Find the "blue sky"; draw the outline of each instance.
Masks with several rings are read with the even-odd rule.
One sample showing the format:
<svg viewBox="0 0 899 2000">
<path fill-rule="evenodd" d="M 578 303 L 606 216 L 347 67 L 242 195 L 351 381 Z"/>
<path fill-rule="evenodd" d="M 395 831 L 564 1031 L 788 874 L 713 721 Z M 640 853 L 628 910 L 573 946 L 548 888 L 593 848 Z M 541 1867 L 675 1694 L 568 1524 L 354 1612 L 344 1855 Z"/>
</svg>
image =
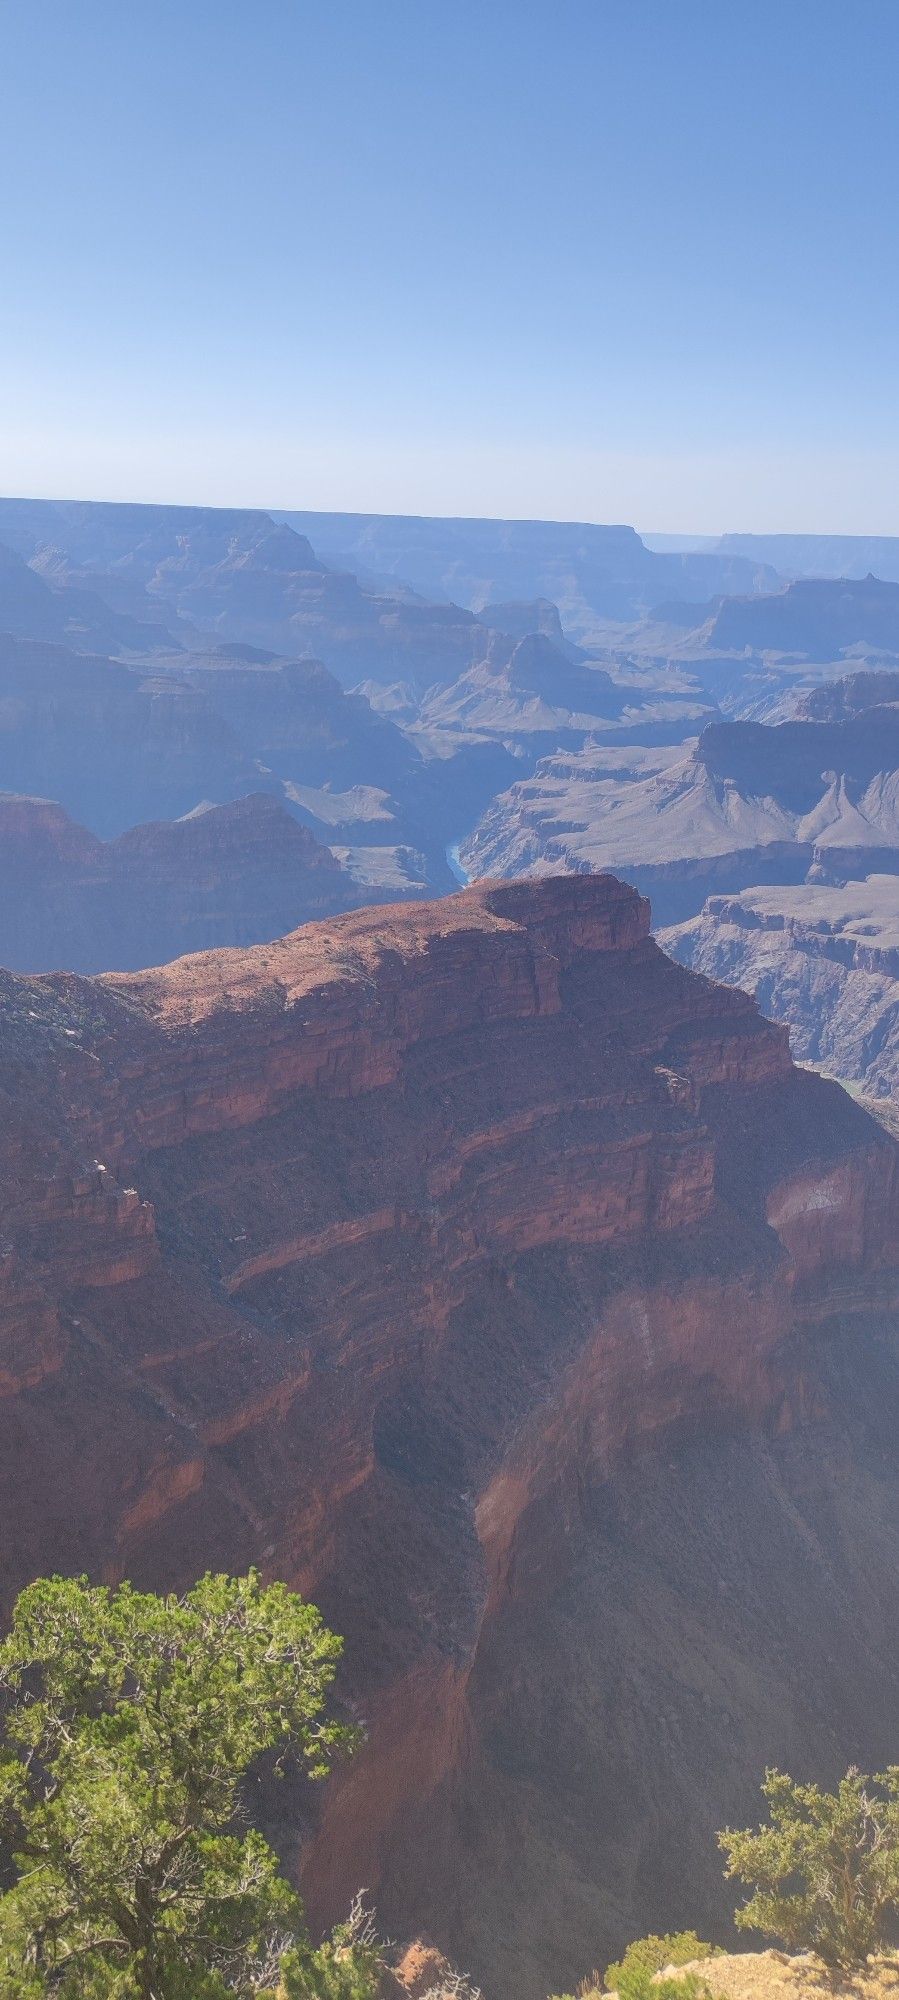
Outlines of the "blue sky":
<svg viewBox="0 0 899 2000">
<path fill-rule="evenodd" d="M 727 528 L 899 533 L 899 261 L 897 257 L 899 0 L 478 0 L 0 0 L 0 491 L 216 503 L 631 520 L 644 529 L 714 532 Z"/>
</svg>

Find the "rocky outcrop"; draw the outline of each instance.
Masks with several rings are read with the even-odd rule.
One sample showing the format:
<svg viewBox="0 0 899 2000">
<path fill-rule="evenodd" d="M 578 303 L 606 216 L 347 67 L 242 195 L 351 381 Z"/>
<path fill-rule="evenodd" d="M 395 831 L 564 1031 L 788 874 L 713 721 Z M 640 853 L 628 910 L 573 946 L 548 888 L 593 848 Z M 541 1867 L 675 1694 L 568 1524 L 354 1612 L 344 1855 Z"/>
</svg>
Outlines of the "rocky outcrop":
<svg viewBox="0 0 899 2000">
<path fill-rule="evenodd" d="M 578 754 L 542 759 L 535 772 L 495 800 L 462 848 L 462 860 L 471 875 L 517 874 L 527 870 L 614 868 L 651 897 L 657 921 L 673 924 L 697 913 L 710 893 L 737 892 L 752 884 L 866 876 L 899 866 L 899 706 L 888 702 L 839 712 L 834 719 L 796 720 L 772 726 L 746 721 L 709 723 L 696 744 L 669 751 L 620 750 L 591 743 Z"/>
<path fill-rule="evenodd" d="M 789 1026 L 794 1056 L 860 1085 L 875 1096 L 895 1097 L 899 1091 L 899 876 L 886 875 L 840 884 L 805 884 L 800 889 L 751 887 L 738 896 L 709 897 L 698 918 L 658 933 L 662 947 L 690 968 L 753 993 L 762 1011 Z"/>
<path fill-rule="evenodd" d="M 348 1640 L 342 1692 L 368 1730 L 365 1748 L 316 1801 L 279 1791 L 275 1818 L 315 1921 L 330 1921 L 365 1882 L 393 1936 L 422 1931 L 499 1995 L 535 2000 L 640 1929 L 721 1919 L 723 1899 L 711 1829 L 751 1810 L 765 1759 L 887 1761 L 899 1693 L 899 1483 L 895 1475 L 898 1150 L 836 1086 L 791 1066 L 785 1031 L 763 1020 L 749 998 L 686 973 L 650 940 L 648 906 L 613 877 L 573 877 L 476 887 L 442 903 L 351 914 L 244 952 L 209 953 L 141 974 L 4 980 L 0 988 L 1 1506 L 18 1527 L 0 1546 L 3 1597 L 47 1567 L 177 1586 L 207 1565 L 261 1566 L 313 1595 Z"/>
<path fill-rule="evenodd" d="M 262 778 L 249 754 L 201 692 L 176 675 L 133 670 L 115 659 L 73 651 L 66 647 L 10 638 L 0 629 L 0 787 L 7 792 L 60 800 L 68 812 L 102 836 L 116 833 L 144 818 L 179 816 L 207 798 L 222 800 L 259 787 Z"/>
<path fill-rule="evenodd" d="M 563 748 L 574 749 L 599 738 L 636 743 L 679 742 L 715 714 L 698 700 L 694 689 L 681 692 L 614 678 L 603 668 L 569 656 L 552 640 L 536 631 L 514 643 L 503 633 L 493 632 L 481 658 L 449 687 L 435 689 L 420 706 L 416 739 L 440 731 L 450 742 L 478 736 L 510 745 L 525 768 L 540 756 Z"/>
<path fill-rule="evenodd" d="M 22 639 L 61 643 L 79 652 L 151 652 L 162 645 L 172 646 L 174 636 L 158 623 L 142 623 L 110 606 L 93 589 L 68 586 L 68 575 L 61 576 L 51 563 L 39 573 L 30 567 L 16 551 L 0 543 L 0 631 Z"/>
<path fill-rule="evenodd" d="M 769 595 L 727 597 L 711 611 L 704 641 L 715 652 L 772 652 L 822 662 L 834 662 L 853 650 L 857 655 L 892 656 L 899 654 L 899 582 L 884 582 L 870 574 L 861 579 L 802 578 Z"/>
<path fill-rule="evenodd" d="M 865 669 L 837 677 L 806 691 L 794 704 L 794 714 L 798 720 L 844 722 L 885 706 L 892 707 L 899 702 L 899 672 L 883 668 L 875 671 Z"/>
<path fill-rule="evenodd" d="M 633 670 L 660 692 L 671 688 L 673 673 L 685 677 L 695 692 L 739 720 L 779 721 L 801 712 L 803 697 L 841 669 L 866 665 L 890 671 L 899 661 L 899 584 L 882 581 L 880 572 L 852 580 L 809 577 L 775 590 L 769 574 L 762 588 L 733 582 L 709 601 L 689 601 L 689 592 L 659 593 L 647 614 L 631 622 L 597 627 L 596 646 L 622 669 Z M 722 560 L 709 552 L 701 560 Z"/>
<path fill-rule="evenodd" d="M 6 888 L 0 907 L 0 963 L 13 970 L 39 972 L 63 965 L 76 972 L 139 968 L 199 950 L 261 942 L 303 923 L 374 900 L 372 891 L 273 796 L 257 793 L 227 805 L 201 808 L 182 819 L 138 825 L 111 842 L 101 842 L 51 801 L 0 794 L 0 868 Z M 397 865 L 393 884 L 377 900 L 415 892 Z M 392 850 L 378 849 L 378 856 L 390 858 Z"/>
<path fill-rule="evenodd" d="M 571 659 L 553 639 L 535 631 L 513 642 L 500 632 L 492 634 L 481 659 L 449 688 L 436 691 L 424 708 L 424 720 L 447 727 L 480 730 L 485 733 L 513 738 L 517 735 L 549 737 L 554 744 L 575 729 L 581 738 L 594 718 L 619 714 L 627 699 L 605 671 Z"/>
</svg>

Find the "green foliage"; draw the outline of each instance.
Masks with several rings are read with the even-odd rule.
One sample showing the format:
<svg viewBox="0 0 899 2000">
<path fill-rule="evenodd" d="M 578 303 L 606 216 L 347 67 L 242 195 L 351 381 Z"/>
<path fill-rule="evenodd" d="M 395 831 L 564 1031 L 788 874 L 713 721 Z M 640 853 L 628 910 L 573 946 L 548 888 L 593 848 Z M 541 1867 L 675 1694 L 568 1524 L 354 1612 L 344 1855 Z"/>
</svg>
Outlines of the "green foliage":
<svg viewBox="0 0 899 2000">
<path fill-rule="evenodd" d="M 611 1963 L 606 1969 L 605 1989 L 619 1993 L 620 2000 L 664 2000 L 697 2000 L 709 1989 L 696 1973 L 686 1974 L 676 1979 L 658 1980 L 655 1976 L 668 1966 L 679 1966 L 718 1954 L 718 1948 L 704 1942 L 692 1930 L 660 1936 L 651 1934 L 630 1944 L 620 1961 Z"/>
<path fill-rule="evenodd" d="M 256 1758 L 268 1751 L 279 1768 L 293 1754 L 320 1776 L 346 1733 L 322 1717 L 341 1647 L 314 1610 L 280 1584 L 263 1588 L 253 1572 L 244 1579 L 207 1575 L 182 1599 L 90 1586 L 85 1579 L 39 1581 L 19 1595 L 9 1636 L 0 1646 L 0 1688 L 6 1701 L 0 1777 L 0 1824 L 17 1861 L 18 1880 L 0 1902 L 0 1988 L 5 2000 L 32 2000 L 49 1993 L 79 2000 L 216 2000 L 275 1984 L 282 1950 L 302 1936 L 301 1910 L 262 1834 L 240 1826 L 240 1781 Z"/>
<path fill-rule="evenodd" d="M 370 1913 L 366 1911 L 361 1897 L 357 1897 L 347 1921 L 335 1929 L 330 1939 L 314 1950 L 307 1940 L 298 1941 L 282 1960 L 279 1993 L 283 2000 L 376 2000 L 384 1967 L 383 1951 Z"/>
<path fill-rule="evenodd" d="M 782 1941 L 789 1951 L 811 1950 L 829 1965 L 848 1969 L 863 1965 L 869 1954 L 882 1946 L 899 1901 L 899 1767 L 871 1779 L 850 1768 L 834 1793 L 795 1783 L 788 1775 L 770 1769 L 761 1788 L 769 1808 L 769 1822 L 756 1829 L 722 1831 L 718 1839 L 727 1859 L 725 1874 L 752 1886 L 751 1898 L 736 1914 L 737 1927 L 757 1929 Z"/>
</svg>

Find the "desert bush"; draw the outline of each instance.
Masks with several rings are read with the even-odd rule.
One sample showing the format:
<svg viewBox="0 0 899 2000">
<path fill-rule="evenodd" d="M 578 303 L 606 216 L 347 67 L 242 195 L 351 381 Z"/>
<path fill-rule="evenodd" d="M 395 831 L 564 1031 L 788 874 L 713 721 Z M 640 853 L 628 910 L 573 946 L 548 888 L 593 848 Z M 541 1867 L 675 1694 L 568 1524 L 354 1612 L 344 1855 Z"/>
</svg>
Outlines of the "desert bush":
<svg viewBox="0 0 899 2000">
<path fill-rule="evenodd" d="M 450 1970 L 439 1979 L 438 1983 L 428 1988 L 422 1996 L 422 2000 L 482 2000 L 481 1989 L 474 1984 L 469 1975 Z"/>
<path fill-rule="evenodd" d="M 720 1949 L 702 1941 L 695 1932 L 687 1931 L 659 1936 L 653 1934 L 631 1942 L 620 1961 L 610 1963 L 603 1976 L 596 1970 L 579 1983 L 576 1995 L 552 1995 L 549 2000 L 605 2000 L 605 1995 L 611 1992 L 619 1994 L 622 2000 L 705 2000 L 709 1989 L 698 1975 L 691 1972 L 663 1980 L 657 1976 L 665 1967 L 682 1965 L 716 1954 Z"/>
<path fill-rule="evenodd" d="M 697 1974 L 681 1975 L 677 1980 L 661 1981 L 655 1976 L 668 1966 L 679 1966 L 714 1955 L 717 1948 L 703 1941 L 691 1930 L 661 1936 L 653 1934 L 631 1942 L 621 1960 L 607 1966 L 604 1984 L 607 1991 L 616 1991 L 622 2000 L 645 2000 L 650 1992 L 664 2000 L 695 2000 L 708 1989 Z"/>
<path fill-rule="evenodd" d="M 671 2000 L 712 2000 L 706 1982 L 693 1972 L 687 1972 L 664 1978 L 652 1973 L 648 1966 L 636 1968 L 627 1976 L 626 1985 L 632 2000 Z M 604 1989 L 598 1973 L 579 1983 L 576 1995 L 551 1995 L 548 2000 L 607 2000 L 607 1993 L 618 1989 Z"/>
<path fill-rule="evenodd" d="M 864 1965 L 869 1955 L 883 1946 L 899 1906 L 899 1765 L 872 1779 L 851 1768 L 833 1793 L 795 1782 L 789 1775 L 769 1769 L 761 1789 L 768 1806 L 768 1822 L 755 1829 L 724 1830 L 718 1838 L 726 1857 L 725 1874 L 751 1886 L 753 1893 L 734 1918 L 738 1927 L 758 1930 L 782 1942 L 789 1951 L 812 1951 L 830 1966 L 848 1969 Z"/>
</svg>

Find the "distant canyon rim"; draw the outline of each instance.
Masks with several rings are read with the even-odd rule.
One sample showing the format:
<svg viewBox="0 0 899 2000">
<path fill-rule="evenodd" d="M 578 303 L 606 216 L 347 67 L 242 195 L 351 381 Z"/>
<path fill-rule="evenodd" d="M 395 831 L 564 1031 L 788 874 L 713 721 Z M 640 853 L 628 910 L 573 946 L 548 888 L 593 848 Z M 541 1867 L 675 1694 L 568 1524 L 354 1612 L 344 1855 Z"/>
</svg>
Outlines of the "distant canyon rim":
<svg viewBox="0 0 899 2000">
<path fill-rule="evenodd" d="M 657 546 L 625 527 L 0 500 L 0 1391 L 3 1601 L 46 1568 L 180 1587 L 206 1566 L 262 1567 L 312 1596 L 348 1641 L 339 1699 L 367 1728 L 364 1749 L 322 1792 L 265 1791 L 269 1826 L 319 1928 L 366 1885 L 393 1936 L 428 1934 L 496 2000 L 544 2000 L 642 1931 L 691 1924 L 726 1938 L 731 1907 L 713 1841 L 716 1826 L 752 1815 L 767 1762 L 822 1778 L 894 1761 L 899 1668 L 897 1085 L 899 1081 L 899 541 L 725 536 L 697 550 Z"/>
<path fill-rule="evenodd" d="M 464 878 L 613 868 L 650 896 L 660 929 L 699 920 L 708 899 L 826 882 L 839 928 L 838 890 L 895 872 L 899 665 L 899 547 L 884 539 L 722 537 L 697 548 L 649 546 L 631 529 L 560 523 L 465 521 L 8 500 L 0 502 L 0 800 L 0 853 L 12 891 L 0 916 L 0 955 L 16 970 L 129 968 L 202 947 L 262 942 L 306 919 L 362 904 L 448 893 Z M 890 1026 L 861 1036 L 856 1028 L 832 1032 L 824 1055 L 839 1075 L 888 1095 L 893 1085 Z M 815 1043 L 797 956 L 761 992 L 806 1053 Z M 754 977 L 747 961 L 718 954 L 718 973 Z M 884 1020 L 893 1003 L 886 984 L 877 1003 Z"/>
</svg>

